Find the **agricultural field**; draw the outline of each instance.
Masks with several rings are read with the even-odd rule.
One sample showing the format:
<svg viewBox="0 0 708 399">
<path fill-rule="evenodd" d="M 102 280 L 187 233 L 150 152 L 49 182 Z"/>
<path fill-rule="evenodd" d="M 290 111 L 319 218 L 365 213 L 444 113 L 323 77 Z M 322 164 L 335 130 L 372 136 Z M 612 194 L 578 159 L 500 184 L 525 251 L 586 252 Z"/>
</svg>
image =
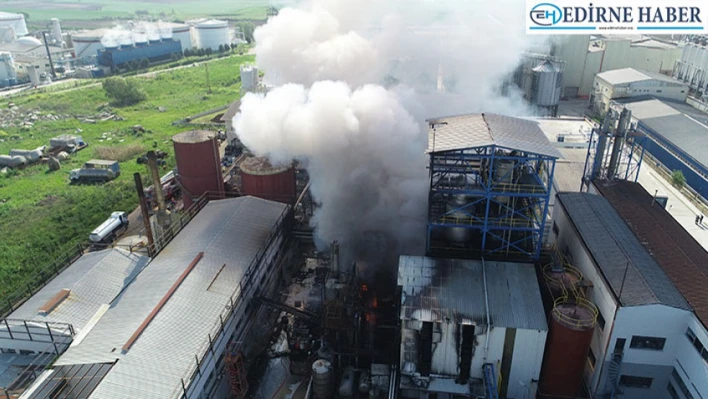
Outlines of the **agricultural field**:
<svg viewBox="0 0 708 399">
<path fill-rule="evenodd" d="M 146 167 L 137 164 L 136 157 L 150 149 L 163 150 L 170 154 L 165 169 L 170 170 L 174 164 L 171 137 L 186 128 L 172 125 L 174 121 L 231 103 L 238 98 L 240 90 L 239 65 L 255 61 L 252 55 L 233 55 L 208 62 L 211 92 L 208 92 L 204 64 L 137 78 L 148 99 L 133 106 L 121 108 L 113 106 L 100 85 L 49 93 L 32 94 L 0 101 L 0 115 L 7 115 L 9 102 L 13 102 L 18 115 L 40 115 L 31 127 L 7 127 L 0 131 L 0 154 L 6 154 L 12 149 L 31 149 L 48 144 L 50 138 L 63 134 L 80 134 L 89 145 L 63 162 L 60 170 L 50 172 L 46 164 L 39 164 L 0 175 L 0 282 L 0 297 L 25 286 L 42 267 L 76 244 L 87 240 L 88 234 L 114 210 L 132 211 L 138 204 L 132 175 L 139 171 L 148 185 Z M 120 160 L 121 174 L 118 179 L 103 185 L 69 185 L 69 172 L 90 159 L 104 157 Z M 143 125 L 146 133 L 133 133 L 133 125 Z M 118 116 L 102 119 L 102 115 Z"/>
<path fill-rule="evenodd" d="M 8 12 L 24 12 L 29 14 L 28 25 L 36 28 L 40 27 L 52 18 L 58 18 L 64 21 L 64 25 L 68 28 L 83 27 L 80 21 L 140 18 L 175 20 L 181 20 L 200 17 L 215 17 L 233 20 L 265 20 L 267 7 L 271 5 L 279 7 L 287 3 L 283 1 L 253 0 L 210 0 L 206 1 L 192 0 L 146 0 L 142 1 L 126 0 L 119 1 L 113 0 L 65 0 L 51 1 L 43 0 L 31 2 L 26 0 L 0 0 L 0 10 Z"/>
</svg>

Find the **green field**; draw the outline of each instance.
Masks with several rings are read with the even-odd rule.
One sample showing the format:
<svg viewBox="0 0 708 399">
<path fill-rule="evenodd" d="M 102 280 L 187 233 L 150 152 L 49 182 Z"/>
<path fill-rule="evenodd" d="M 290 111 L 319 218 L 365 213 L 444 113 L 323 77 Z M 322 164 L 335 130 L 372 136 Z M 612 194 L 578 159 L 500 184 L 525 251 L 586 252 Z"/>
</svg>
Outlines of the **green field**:
<svg viewBox="0 0 708 399">
<path fill-rule="evenodd" d="M 232 19 L 242 19 L 263 20 L 266 16 L 266 8 L 273 3 L 267 0 L 210 0 L 206 1 L 190 0 L 178 1 L 158 0 L 135 1 L 95 0 L 64 0 L 31 2 L 24 0 L 1 0 L 0 5 L 0 10 L 8 12 L 27 12 L 30 17 L 27 22 L 33 26 L 41 22 L 55 17 L 66 21 L 142 17 L 170 19 L 182 19 L 211 16 Z"/>
<path fill-rule="evenodd" d="M 75 118 L 56 121 L 37 122 L 30 130 L 7 128 L 1 133 L 5 141 L 0 144 L 0 154 L 6 154 L 13 148 L 31 149 L 41 145 L 47 145 L 50 138 L 63 133 L 73 134 L 77 128 L 82 129 L 81 135 L 90 145 L 63 163 L 59 171 L 49 172 L 46 165 L 36 165 L 0 176 L 0 282 L 0 297 L 25 285 L 37 270 L 68 248 L 87 239 L 89 233 L 114 210 L 130 211 L 138 205 L 132 174 L 139 171 L 147 178 L 145 167 L 136 163 L 135 156 L 121 164 L 121 176 L 115 181 L 102 185 L 70 186 L 68 176 L 71 169 L 80 167 L 87 160 L 96 157 L 96 148 L 100 146 L 125 146 L 136 143 L 146 150 L 156 148 L 172 154 L 171 136 L 185 129 L 171 125 L 173 121 L 230 103 L 238 98 L 240 90 L 239 64 L 253 62 L 253 56 L 233 56 L 208 62 L 212 92 L 207 94 L 205 65 L 167 71 L 150 78 L 138 78 L 149 99 L 132 107 L 118 108 L 109 106 L 109 100 L 100 86 L 18 97 L 11 100 L 23 111 L 40 110 L 44 113 L 94 116 L 107 107 L 126 120 L 85 123 Z M 131 126 L 141 124 L 148 132 L 140 136 L 132 133 Z M 170 157 L 166 168 L 171 168 L 175 161 Z M 7 99 L 0 104 L 1 109 L 9 105 Z M 158 107 L 166 107 L 166 112 L 159 112 Z"/>
</svg>

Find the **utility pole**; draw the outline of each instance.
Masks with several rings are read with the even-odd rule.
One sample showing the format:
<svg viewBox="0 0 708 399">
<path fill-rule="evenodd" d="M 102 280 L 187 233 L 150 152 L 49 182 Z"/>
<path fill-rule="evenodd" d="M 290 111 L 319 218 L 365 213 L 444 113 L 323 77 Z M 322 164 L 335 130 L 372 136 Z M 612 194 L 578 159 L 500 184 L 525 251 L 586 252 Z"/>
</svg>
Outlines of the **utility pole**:
<svg viewBox="0 0 708 399">
<path fill-rule="evenodd" d="M 47 54 L 49 62 L 51 73 L 53 78 L 56 79 L 56 75 L 51 56 L 46 35 L 46 31 L 42 31 L 45 47 Z"/>
<path fill-rule="evenodd" d="M 208 63 L 205 63 L 206 79 L 208 91 L 206 92 L 210 94 L 211 93 L 210 82 L 209 71 L 208 67 Z"/>
</svg>

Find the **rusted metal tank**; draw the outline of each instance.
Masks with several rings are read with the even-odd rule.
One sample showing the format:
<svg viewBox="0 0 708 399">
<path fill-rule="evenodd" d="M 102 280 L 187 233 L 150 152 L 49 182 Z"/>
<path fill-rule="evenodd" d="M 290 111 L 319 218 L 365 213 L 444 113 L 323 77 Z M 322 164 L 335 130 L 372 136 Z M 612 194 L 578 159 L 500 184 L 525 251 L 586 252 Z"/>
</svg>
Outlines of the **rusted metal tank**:
<svg viewBox="0 0 708 399">
<path fill-rule="evenodd" d="M 244 159 L 240 165 L 241 183 L 241 194 L 248 195 L 289 204 L 294 204 L 297 195 L 295 170 L 291 165 L 277 166 L 273 166 L 267 159 L 259 157 L 251 157 Z"/>
<path fill-rule="evenodd" d="M 575 397 L 582 391 L 583 375 L 589 352 L 597 317 L 597 308 L 590 302 L 581 298 L 569 302 L 564 298 L 556 300 L 551 315 L 551 321 L 539 386 L 539 394 L 543 397 Z"/>
<path fill-rule="evenodd" d="M 188 208 L 200 196 L 206 192 L 211 192 L 218 198 L 223 198 L 224 188 L 217 132 L 203 131 L 196 131 L 189 131 L 177 134 L 173 138 L 178 178 L 183 190 L 184 207 Z"/>
</svg>

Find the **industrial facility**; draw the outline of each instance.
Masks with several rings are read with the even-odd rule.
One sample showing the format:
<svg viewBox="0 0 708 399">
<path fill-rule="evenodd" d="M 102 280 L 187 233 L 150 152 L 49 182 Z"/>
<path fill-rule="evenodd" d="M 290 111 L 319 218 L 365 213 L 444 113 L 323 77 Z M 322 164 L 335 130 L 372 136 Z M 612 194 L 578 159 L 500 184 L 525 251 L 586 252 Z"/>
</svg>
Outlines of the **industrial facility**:
<svg viewBox="0 0 708 399">
<path fill-rule="evenodd" d="M 673 72 L 674 77 L 688 84 L 692 93 L 697 97 L 708 103 L 708 37 L 704 36 L 696 36 L 685 42 L 680 58 L 676 62 Z"/>
<path fill-rule="evenodd" d="M 522 91 L 525 99 L 541 110 L 540 114 L 556 117 L 558 106 L 562 94 L 563 76 L 565 68 L 565 62 L 557 58 L 545 55 L 537 54 L 524 54 L 523 59 L 514 76 L 514 82 Z"/>
<path fill-rule="evenodd" d="M 612 100 L 651 95 L 660 98 L 684 102 L 688 95 L 688 85 L 682 82 L 662 74 L 628 68 L 601 72 L 595 76 L 594 90 L 590 97 L 590 102 L 598 113 L 606 113 Z"/>
</svg>

